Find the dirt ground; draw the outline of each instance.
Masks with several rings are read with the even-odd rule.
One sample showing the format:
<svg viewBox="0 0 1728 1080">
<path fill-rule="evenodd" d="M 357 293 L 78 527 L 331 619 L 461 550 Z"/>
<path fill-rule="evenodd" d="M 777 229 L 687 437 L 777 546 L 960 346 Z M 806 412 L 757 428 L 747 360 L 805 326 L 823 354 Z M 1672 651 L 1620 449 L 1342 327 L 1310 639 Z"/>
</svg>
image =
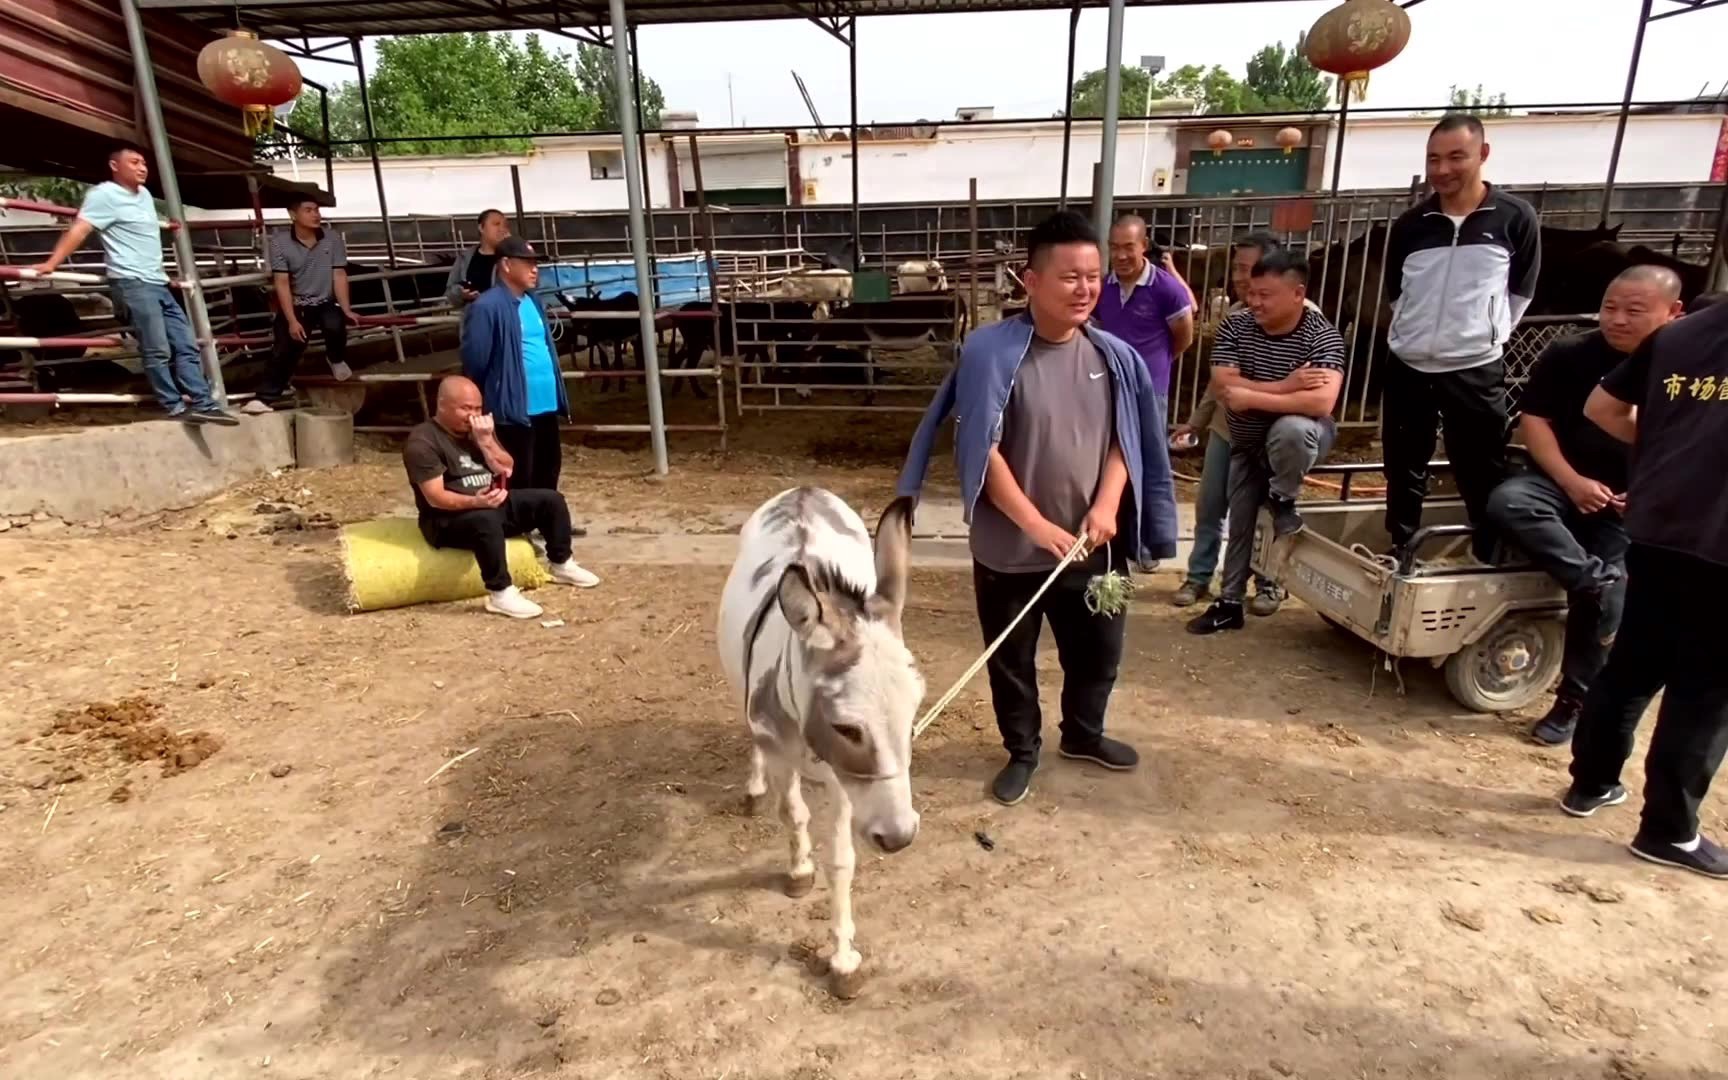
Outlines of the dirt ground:
<svg viewBox="0 0 1728 1080">
<path fill-rule="evenodd" d="M 594 592 L 538 591 L 559 628 L 486 617 L 471 603 L 347 616 L 332 530 L 258 532 L 256 504 L 292 504 L 314 525 L 398 510 L 409 502 L 394 458 L 260 481 L 203 507 L 112 532 L 16 530 L 0 538 L 0 864 L 7 870 L 0 992 L 0 1075 L 11 1077 L 557 1077 L 733 1080 L 873 1078 L 1604 1078 L 1666 1080 L 1728 1075 L 1728 889 L 1630 859 L 1634 805 L 1575 822 L 1554 809 L 1567 758 L 1519 740 L 1528 718 L 1463 714 L 1430 671 L 1408 668 L 1406 697 L 1363 650 L 1296 606 L 1237 635 L 1187 637 L 1163 575 L 1138 600 L 1111 723 L 1145 755 L 1140 771 L 1116 776 L 1051 758 L 1022 807 L 998 808 L 983 793 L 1000 755 L 981 677 L 919 743 L 913 783 L 925 826 L 915 846 L 889 859 L 861 854 L 855 905 L 870 981 L 859 1000 L 838 1002 L 800 957 L 828 933 L 826 888 L 798 901 L 780 893 L 786 847 L 774 822 L 740 816 L 747 741 L 715 662 L 712 621 L 725 566 L 648 565 L 633 558 L 643 533 L 725 531 L 759 499 L 795 480 L 828 484 L 870 515 L 891 491 L 888 469 L 753 452 L 685 455 L 669 481 L 648 480 L 641 455 L 573 449 L 565 479 L 578 517 L 614 529 L 581 549 L 606 582 Z M 918 572 L 906 629 L 935 698 L 980 648 L 964 572 Z M 1723 834 L 1728 804 L 1716 794 L 1705 824 Z M 1056 659 L 1044 657 L 1048 711 L 1055 713 Z"/>
</svg>

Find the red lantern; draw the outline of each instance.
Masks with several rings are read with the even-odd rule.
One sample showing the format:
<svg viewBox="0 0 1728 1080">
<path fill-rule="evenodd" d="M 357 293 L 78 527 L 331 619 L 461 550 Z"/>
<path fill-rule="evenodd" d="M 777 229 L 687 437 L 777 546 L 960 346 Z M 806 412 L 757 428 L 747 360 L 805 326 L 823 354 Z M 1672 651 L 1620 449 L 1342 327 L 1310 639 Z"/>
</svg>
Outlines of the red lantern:
<svg viewBox="0 0 1728 1080">
<path fill-rule="evenodd" d="M 219 101 L 242 108 L 246 133 L 254 136 L 272 129 L 274 120 L 274 107 L 294 100 L 301 93 L 302 77 L 293 61 L 283 52 L 258 40 L 256 35 L 248 31 L 235 29 L 206 45 L 198 55 L 197 68 L 200 80 Z"/>
<path fill-rule="evenodd" d="M 1215 156 L 1221 156 L 1224 151 L 1232 147 L 1235 142 L 1234 136 L 1229 130 L 1219 129 L 1210 133 L 1207 138 L 1207 143 Z"/>
<path fill-rule="evenodd" d="M 1278 131 L 1275 137 L 1275 143 L 1282 148 L 1286 156 L 1292 155 L 1295 149 L 1300 146 L 1303 140 L 1303 134 L 1301 130 L 1295 127 L 1286 127 Z"/>
<path fill-rule="evenodd" d="M 1390 0 L 1346 0 L 1341 5 L 1321 16 L 1313 26 L 1300 46 L 1308 60 L 1318 69 L 1336 75 L 1339 80 L 1339 100 L 1352 91 L 1357 101 L 1364 100 L 1370 72 L 1394 59 L 1407 46 L 1411 33 L 1411 21 L 1406 11 Z"/>
</svg>

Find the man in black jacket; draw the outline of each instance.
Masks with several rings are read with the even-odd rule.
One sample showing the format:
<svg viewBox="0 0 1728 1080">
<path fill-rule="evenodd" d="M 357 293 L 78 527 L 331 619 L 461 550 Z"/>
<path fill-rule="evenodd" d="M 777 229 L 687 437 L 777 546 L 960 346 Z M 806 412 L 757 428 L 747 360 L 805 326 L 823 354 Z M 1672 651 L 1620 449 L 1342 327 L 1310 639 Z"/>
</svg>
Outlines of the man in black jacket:
<svg viewBox="0 0 1728 1080">
<path fill-rule="evenodd" d="M 1607 662 L 1591 687 L 1573 740 L 1572 785 L 1561 804 L 1567 814 L 1583 818 L 1629 798 L 1620 778 L 1640 720 L 1658 690 L 1664 693 L 1646 758 L 1643 818 L 1629 849 L 1637 858 L 1728 880 L 1728 851 L 1700 832 L 1699 810 L 1728 747 L 1728 623 L 1720 615 L 1728 599 L 1728 499 L 1722 498 L 1722 478 L 1728 474 L 1728 404 L 1721 391 L 1728 382 L 1728 304 L 1718 303 L 1680 319 L 1653 335 L 1593 391 L 1584 411 L 1588 419 L 1634 448 L 1624 520 L 1631 540 L 1628 589 L 1621 627 Z"/>
<path fill-rule="evenodd" d="M 1388 491 L 1387 528 L 1396 547 L 1406 547 L 1419 527 L 1428 485 L 1427 467 L 1442 420 L 1448 457 L 1472 523 L 1481 531 L 1488 496 L 1504 476 L 1507 417 L 1503 356 L 1506 343 L 1534 296 L 1540 265 L 1540 229 L 1535 211 L 1527 203 L 1483 181 L 1480 172 L 1490 153 L 1481 121 L 1472 115 L 1447 115 L 1432 129 L 1427 148 L 1427 172 L 1435 194 L 1403 214 L 1391 229 L 1384 291 L 1394 307 L 1388 339 L 1393 356 L 1386 374 L 1382 420 Z M 1492 549 L 1491 537 L 1482 529 L 1475 544 L 1479 558 Z"/>
</svg>

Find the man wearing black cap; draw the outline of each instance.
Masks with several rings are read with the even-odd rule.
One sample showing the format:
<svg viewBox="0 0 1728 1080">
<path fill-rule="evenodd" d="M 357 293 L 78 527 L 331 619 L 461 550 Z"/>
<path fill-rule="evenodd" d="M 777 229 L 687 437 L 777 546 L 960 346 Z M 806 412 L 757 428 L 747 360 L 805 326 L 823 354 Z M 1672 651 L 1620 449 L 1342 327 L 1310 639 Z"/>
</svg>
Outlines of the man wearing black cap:
<svg viewBox="0 0 1728 1080">
<path fill-rule="evenodd" d="M 480 386 L 486 411 L 495 418 L 498 439 L 514 461 L 513 484 L 519 488 L 557 489 L 561 467 L 560 419 L 568 415 L 568 404 L 547 313 L 534 292 L 539 280 L 539 253 L 520 237 L 509 236 L 497 244 L 496 284 L 480 295 L 466 314 L 461 351 L 463 374 Z"/>
</svg>

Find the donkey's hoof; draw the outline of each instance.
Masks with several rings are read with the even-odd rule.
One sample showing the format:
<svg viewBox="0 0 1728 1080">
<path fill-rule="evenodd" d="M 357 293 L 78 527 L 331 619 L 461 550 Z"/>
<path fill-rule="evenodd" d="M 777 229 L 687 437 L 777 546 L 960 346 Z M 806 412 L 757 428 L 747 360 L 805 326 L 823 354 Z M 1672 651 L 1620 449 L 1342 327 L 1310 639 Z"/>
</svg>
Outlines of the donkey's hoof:
<svg viewBox="0 0 1728 1080">
<path fill-rule="evenodd" d="M 745 816 L 755 817 L 764 813 L 768 805 L 768 793 L 752 794 L 746 793 L 742 809 Z"/>
<path fill-rule="evenodd" d="M 829 975 L 830 990 L 833 996 L 841 1000 L 853 1000 L 859 996 L 868 980 L 865 968 L 861 966 L 850 972 L 842 973 L 830 968 Z"/>
<path fill-rule="evenodd" d="M 805 897 L 813 890 L 816 876 L 812 873 L 804 876 L 788 875 L 785 891 L 787 896 L 795 899 Z"/>
</svg>

